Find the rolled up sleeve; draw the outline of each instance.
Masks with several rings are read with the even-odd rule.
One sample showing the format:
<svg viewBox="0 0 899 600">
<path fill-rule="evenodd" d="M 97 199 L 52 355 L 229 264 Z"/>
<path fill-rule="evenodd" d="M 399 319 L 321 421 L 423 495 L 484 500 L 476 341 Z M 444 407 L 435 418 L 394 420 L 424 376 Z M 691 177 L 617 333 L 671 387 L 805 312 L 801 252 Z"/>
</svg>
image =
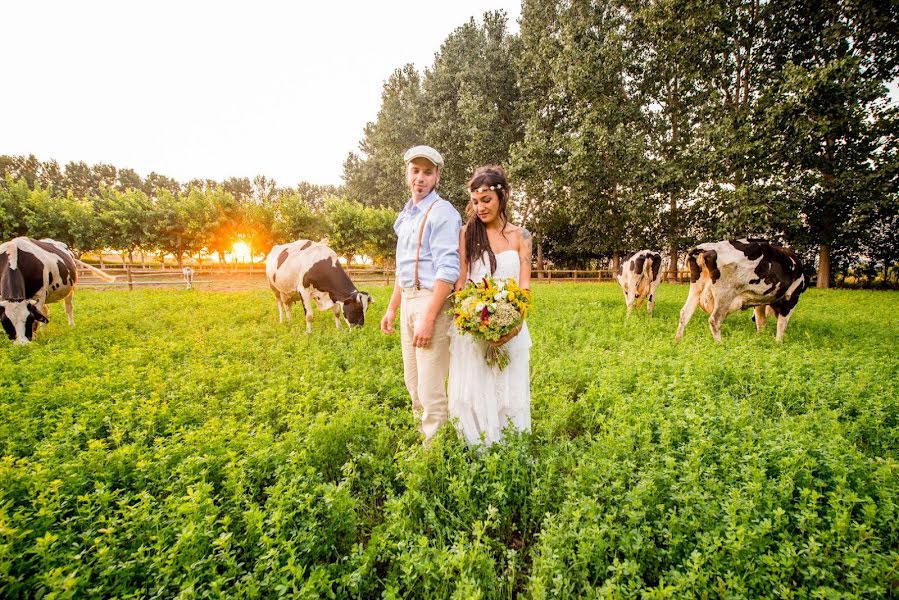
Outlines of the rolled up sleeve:
<svg viewBox="0 0 899 600">
<path fill-rule="evenodd" d="M 460 274 L 459 235 L 461 227 L 461 217 L 452 205 L 448 203 L 442 203 L 433 210 L 440 210 L 439 218 L 433 220 L 429 237 L 429 244 L 432 258 L 435 269 L 435 278 L 451 284 L 456 282 Z"/>
</svg>

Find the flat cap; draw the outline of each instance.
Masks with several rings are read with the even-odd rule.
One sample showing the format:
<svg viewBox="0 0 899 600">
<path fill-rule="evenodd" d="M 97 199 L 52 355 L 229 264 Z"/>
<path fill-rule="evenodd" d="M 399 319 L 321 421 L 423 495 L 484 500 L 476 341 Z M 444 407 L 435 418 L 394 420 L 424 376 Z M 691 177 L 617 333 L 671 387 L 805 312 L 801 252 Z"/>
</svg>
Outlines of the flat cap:
<svg viewBox="0 0 899 600">
<path fill-rule="evenodd" d="M 426 145 L 420 145 L 411 148 L 405 152 L 403 159 L 406 164 L 416 158 L 425 158 L 441 169 L 444 167 L 444 161 L 442 156 L 438 151 L 431 147 Z"/>
</svg>

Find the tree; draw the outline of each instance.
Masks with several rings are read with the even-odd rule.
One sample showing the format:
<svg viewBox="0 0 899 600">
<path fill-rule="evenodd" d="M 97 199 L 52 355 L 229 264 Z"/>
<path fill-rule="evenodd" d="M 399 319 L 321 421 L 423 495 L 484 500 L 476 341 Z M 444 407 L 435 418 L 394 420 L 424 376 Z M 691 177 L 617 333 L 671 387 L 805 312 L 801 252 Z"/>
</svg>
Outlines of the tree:
<svg viewBox="0 0 899 600">
<path fill-rule="evenodd" d="M 160 187 L 155 208 L 153 236 L 154 242 L 163 252 L 170 253 L 175 257 L 179 269 L 183 268 L 183 259 L 185 255 L 201 251 L 205 240 L 204 235 L 207 225 L 206 219 L 211 211 L 207 196 L 203 191 L 192 187 L 187 193 L 174 193 Z"/>
<path fill-rule="evenodd" d="M 423 142 L 426 119 L 423 112 L 421 80 L 413 65 L 408 64 L 393 73 L 384 84 L 380 108 L 376 121 L 366 124 L 363 138 L 359 146 L 362 154 L 350 153 L 344 164 L 344 178 L 347 197 L 369 206 L 387 206 L 399 210 L 409 197 L 404 183 L 402 154 L 409 148 Z"/>
<path fill-rule="evenodd" d="M 870 0 L 850 3 L 837 0 L 820 2 L 813 11 L 797 0 L 781 0 L 772 16 L 772 30 L 779 32 L 771 41 L 771 55 L 780 75 L 772 84 L 768 93 L 765 126 L 772 148 L 771 156 L 798 200 L 799 221 L 793 235 L 818 249 L 818 287 L 829 287 L 832 280 L 831 264 L 835 257 L 846 265 L 848 256 L 856 252 L 861 242 L 852 224 L 861 210 L 889 202 L 889 193 L 878 183 L 877 156 L 899 145 L 899 130 L 891 116 L 885 83 L 899 75 L 896 36 L 899 12 L 891 5 Z"/>
<path fill-rule="evenodd" d="M 332 199 L 326 206 L 326 213 L 330 231 L 328 239 L 328 246 L 338 254 L 345 257 L 348 262 L 352 262 L 354 256 L 363 254 L 369 237 L 368 225 L 369 225 L 365 209 L 362 204 L 344 199 Z"/>
<path fill-rule="evenodd" d="M 0 238 L 4 241 L 20 236 L 27 235 L 28 231 L 26 218 L 31 191 L 25 178 L 17 178 L 8 172 L 0 183 Z"/>
<path fill-rule="evenodd" d="M 439 186 L 440 194 L 462 211 L 469 200 L 465 185 L 476 167 L 486 164 L 502 164 L 508 166 L 511 146 L 523 137 L 523 129 L 519 115 L 520 96 L 515 65 L 519 46 L 517 38 L 509 34 L 506 27 L 507 17 L 503 11 L 485 13 L 480 24 L 472 19 L 452 32 L 442 44 L 432 67 L 424 72 L 422 106 L 426 126 L 418 143 L 426 143 L 440 150 L 446 161 Z"/>
<path fill-rule="evenodd" d="M 372 208 L 368 206 L 365 210 L 365 218 L 367 234 L 363 248 L 363 252 L 369 256 L 376 262 L 390 266 L 396 250 L 397 237 L 393 226 L 397 216 L 397 212 L 385 207 Z"/>
<path fill-rule="evenodd" d="M 273 236 L 275 243 L 284 243 L 301 239 L 306 239 L 317 241 L 329 235 L 330 229 L 330 224 L 324 210 L 317 209 L 303 198 L 299 193 L 291 193 L 280 198 L 277 207 L 277 217 L 274 223 Z"/>
<path fill-rule="evenodd" d="M 203 231 L 202 235 L 203 245 L 207 250 L 218 254 L 220 262 L 225 262 L 225 252 L 231 250 L 241 234 L 241 227 L 243 220 L 241 207 L 238 201 L 222 187 L 205 187 L 206 200 L 204 207 L 207 212 L 202 218 Z"/>
<path fill-rule="evenodd" d="M 82 161 L 73 161 L 66 164 L 64 170 L 64 187 L 67 192 L 71 192 L 76 197 L 82 198 L 101 194 L 95 172 L 88 164 Z"/>
<path fill-rule="evenodd" d="M 134 264 L 134 251 L 144 250 L 155 244 L 152 227 L 156 216 L 150 199 L 143 191 L 131 189 L 121 192 L 114 188 L 102 186 L 96 201 L 99 221 L 103 235 L 103 243 L 97 246 L 112 248 L 122 252 L 122 262 L 125 263 L 124 257 L 127 253 L 130 265 Z"/>
</svg>

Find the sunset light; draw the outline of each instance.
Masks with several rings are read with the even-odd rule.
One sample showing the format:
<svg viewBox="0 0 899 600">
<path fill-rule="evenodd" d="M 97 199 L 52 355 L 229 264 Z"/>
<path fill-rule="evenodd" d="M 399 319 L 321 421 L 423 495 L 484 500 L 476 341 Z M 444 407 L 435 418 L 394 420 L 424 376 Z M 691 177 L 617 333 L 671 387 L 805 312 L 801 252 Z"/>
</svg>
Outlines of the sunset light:
<svg viewBox="0 0 899 600">
<path fill-rule="evenodd" d="M 232 251 L 232 255 L 236 261 L 243 263 L 251 262 L 251 250 L 248 244 L 241 241 L 239 241 L 234 243 Z"/>
</svg>

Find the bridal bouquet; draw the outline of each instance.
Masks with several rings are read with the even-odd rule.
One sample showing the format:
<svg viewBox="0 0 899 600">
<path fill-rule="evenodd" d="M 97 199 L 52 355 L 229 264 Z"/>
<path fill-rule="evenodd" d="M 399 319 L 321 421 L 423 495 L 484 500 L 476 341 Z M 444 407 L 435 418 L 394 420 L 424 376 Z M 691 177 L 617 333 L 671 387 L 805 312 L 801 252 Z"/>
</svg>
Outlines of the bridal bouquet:
<svg viewBox="0 0 899 600">
<path fill-rule="evenodd" d="M 503 338 L 515 330 L 520 329 L 529 309 L 530 303 L 530 291 L 519 288 L 515 278 L 499 279 L 485 277 L 477 282 L 469 281 L 464 288 L 454 293 L 453 302 L 453 313 L 458 331 L 488 342 L 485 358 L 488 365 L 503 369 L 509 364 L 510 358 L 508 351 L 502 344 L 509 340 Z"/>
</svg>

